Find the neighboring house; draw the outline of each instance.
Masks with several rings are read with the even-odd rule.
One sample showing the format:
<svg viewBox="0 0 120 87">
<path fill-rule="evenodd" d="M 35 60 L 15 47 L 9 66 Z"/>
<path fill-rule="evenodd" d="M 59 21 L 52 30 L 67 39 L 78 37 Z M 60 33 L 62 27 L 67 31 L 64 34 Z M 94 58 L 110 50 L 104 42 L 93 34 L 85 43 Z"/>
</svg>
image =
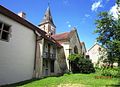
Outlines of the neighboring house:
<svg viewBox="0 0 120 87">
<path fill-rule="evenodd" d="M 93 64 L 94 64 L 95 67 L 96 65 L 100 67 L 103 66 L 112 66 L 110 65 L 109 64 L 108 60 L 107 56 L 108 58 L 107 51 L 104 47 L 103 47 L 97 43 L 93 45 L 88 51 L 89 58 L 91 59 Z M 114 62 L 113 65 L 114 66 L 118 66 L 118 63 Z"/>
<path fill-rule="evenodd" d="M 106 59 L 107 57 L 107 53 L 105 49 L 106 48 L 104 48 L 100 45 L 97 43 L 95 43 L 88 51 L 89 57 L 92 61 L 92 62 L 94 65 L 95 67 L 97 63 L 100 67 L 101 66 L 103 65 L 103 59 Z"/>
<path fill-rule="evenodd" d="M 64 69 L 66 65 L 65 63 L 65 59 L 60 57 L 58 52 L 62 53 L 62 51 L 63 47 L 52 38 L 46 35 L 46 32 L 45 32 L 39 28 L 29 22 L 25 19 L 25 13 L 20 13 L 19 16 L 7 9 L 0 5 L 0 85 L 9 84 L 18 82 L 34 78 L 34 77 L 39 78 L 43 76 L 51 75 L 55 75 L 60 73 L 63 72 Z M 62 62 L 62 63 L 60 62 L 61 60 Z M 63 66 L 60 65 L 63 64 Z"/>
</svg>

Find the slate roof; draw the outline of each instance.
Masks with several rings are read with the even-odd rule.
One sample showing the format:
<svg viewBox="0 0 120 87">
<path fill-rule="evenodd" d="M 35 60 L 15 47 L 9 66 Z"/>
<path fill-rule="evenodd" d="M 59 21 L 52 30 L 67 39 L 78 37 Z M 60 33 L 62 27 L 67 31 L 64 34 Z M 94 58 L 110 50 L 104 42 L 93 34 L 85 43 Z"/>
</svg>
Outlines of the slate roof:
<svg viewBox="0 0 120 87">
<path fill-rule="evenodd" d="M 53 21 L 50 9 L 49 5 L 48 7 L 42 20 L 39 26 L 44 24 L 49 23 L 53 25 L 55 27 L 56 27 Z"/>
</svg>

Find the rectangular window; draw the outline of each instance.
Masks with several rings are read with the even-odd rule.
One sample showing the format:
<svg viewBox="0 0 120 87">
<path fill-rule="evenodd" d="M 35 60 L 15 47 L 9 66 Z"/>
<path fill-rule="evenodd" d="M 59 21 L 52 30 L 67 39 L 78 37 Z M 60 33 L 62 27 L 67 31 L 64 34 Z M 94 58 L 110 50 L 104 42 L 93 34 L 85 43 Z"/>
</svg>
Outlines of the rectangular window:
<svg viewBox="0 0 120 87">
<path fill-rule="evenodd" d="M 7 23 L 0 22 L 0 40 L 7 41 L 9 41 L 10 31 L 10 25 L 6 24 Z"/>
</svg>

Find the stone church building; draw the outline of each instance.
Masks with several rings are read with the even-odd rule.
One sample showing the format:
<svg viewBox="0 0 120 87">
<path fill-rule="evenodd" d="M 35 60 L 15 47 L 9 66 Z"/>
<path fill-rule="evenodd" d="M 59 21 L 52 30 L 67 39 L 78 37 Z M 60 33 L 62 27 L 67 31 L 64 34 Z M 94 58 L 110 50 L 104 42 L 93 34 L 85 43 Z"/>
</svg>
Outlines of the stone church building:
<svg viewBox="0 0 120 87">
<path fill-rule="evenodd" d="M 77 30 L 78 29 L 74 28 L 69 32 L 65 32 L 60 34 L 56 34 L 56 27 L 53 21 L 50 9 L 49 5 L 46 11 L 42 21 L 41 21 L 40 25 L 38 25 L 40 29 L 41 29 L 47 33 L 47 35 L 55 40 L 63 47 L 66 61 L 67 65 L 67 69 L 69 69 L 69 63 L 68 59 L 67 59 L 70 54 L 77 53 L 82 53 L 82 47 L 80 43 L 80 40 L 78 35 Z"/>
<path fill-rule="evenodd" d="M 70 68 L 68 58 L 69 55 L 75 53 L 81 53 L 85 52 L 85 45 L 82 45 L 79 38 L 76 28 L 72 28 L 72 30 L 68 32 L 65 32 L 60 34 L 56 34 L 56 27 L 53 21 L 49 5 L 48 7 L 43 18 L 41 22 L 38 26 L 36 26 L 29 22 L 25 19 L 25 13 L 23 13 L 23 12 L 18 15 L 14 13 L 6 8 L 0 5 L 0 85 L 9 84 L 18 82 L 34 78 L 40 78 L 45 76 L 56 75 L 61 74 L 67 72 Z"/>
</svg>

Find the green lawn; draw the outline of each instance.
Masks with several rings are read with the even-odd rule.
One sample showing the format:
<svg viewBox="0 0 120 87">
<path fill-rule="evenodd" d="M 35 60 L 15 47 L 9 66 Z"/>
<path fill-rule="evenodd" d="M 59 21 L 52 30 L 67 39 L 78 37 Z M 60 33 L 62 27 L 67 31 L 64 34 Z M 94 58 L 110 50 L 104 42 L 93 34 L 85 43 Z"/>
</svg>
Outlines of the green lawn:
<svg viewBox="0 0 120 87">
<path fill-rule="evenodd" d="M 30 81 L 28 81 L 30 82 L 23 85 L 23 83 L 15 84 L 10 87 L 16 86 L 14 87 L 104 87 L 108 86 L 106 87 L 112 87 L 109 85 L 118 85 L 119 80 L 118 78 L 108 78 L 100 77 L 96 78 L 94 77 L 99 76 L 99 74 L 64 74 L 63 76 L 57 77 L 48 77 L 40 80 Z M 120 86 L 116 86 L 118 87 Z"/>
</svg>

